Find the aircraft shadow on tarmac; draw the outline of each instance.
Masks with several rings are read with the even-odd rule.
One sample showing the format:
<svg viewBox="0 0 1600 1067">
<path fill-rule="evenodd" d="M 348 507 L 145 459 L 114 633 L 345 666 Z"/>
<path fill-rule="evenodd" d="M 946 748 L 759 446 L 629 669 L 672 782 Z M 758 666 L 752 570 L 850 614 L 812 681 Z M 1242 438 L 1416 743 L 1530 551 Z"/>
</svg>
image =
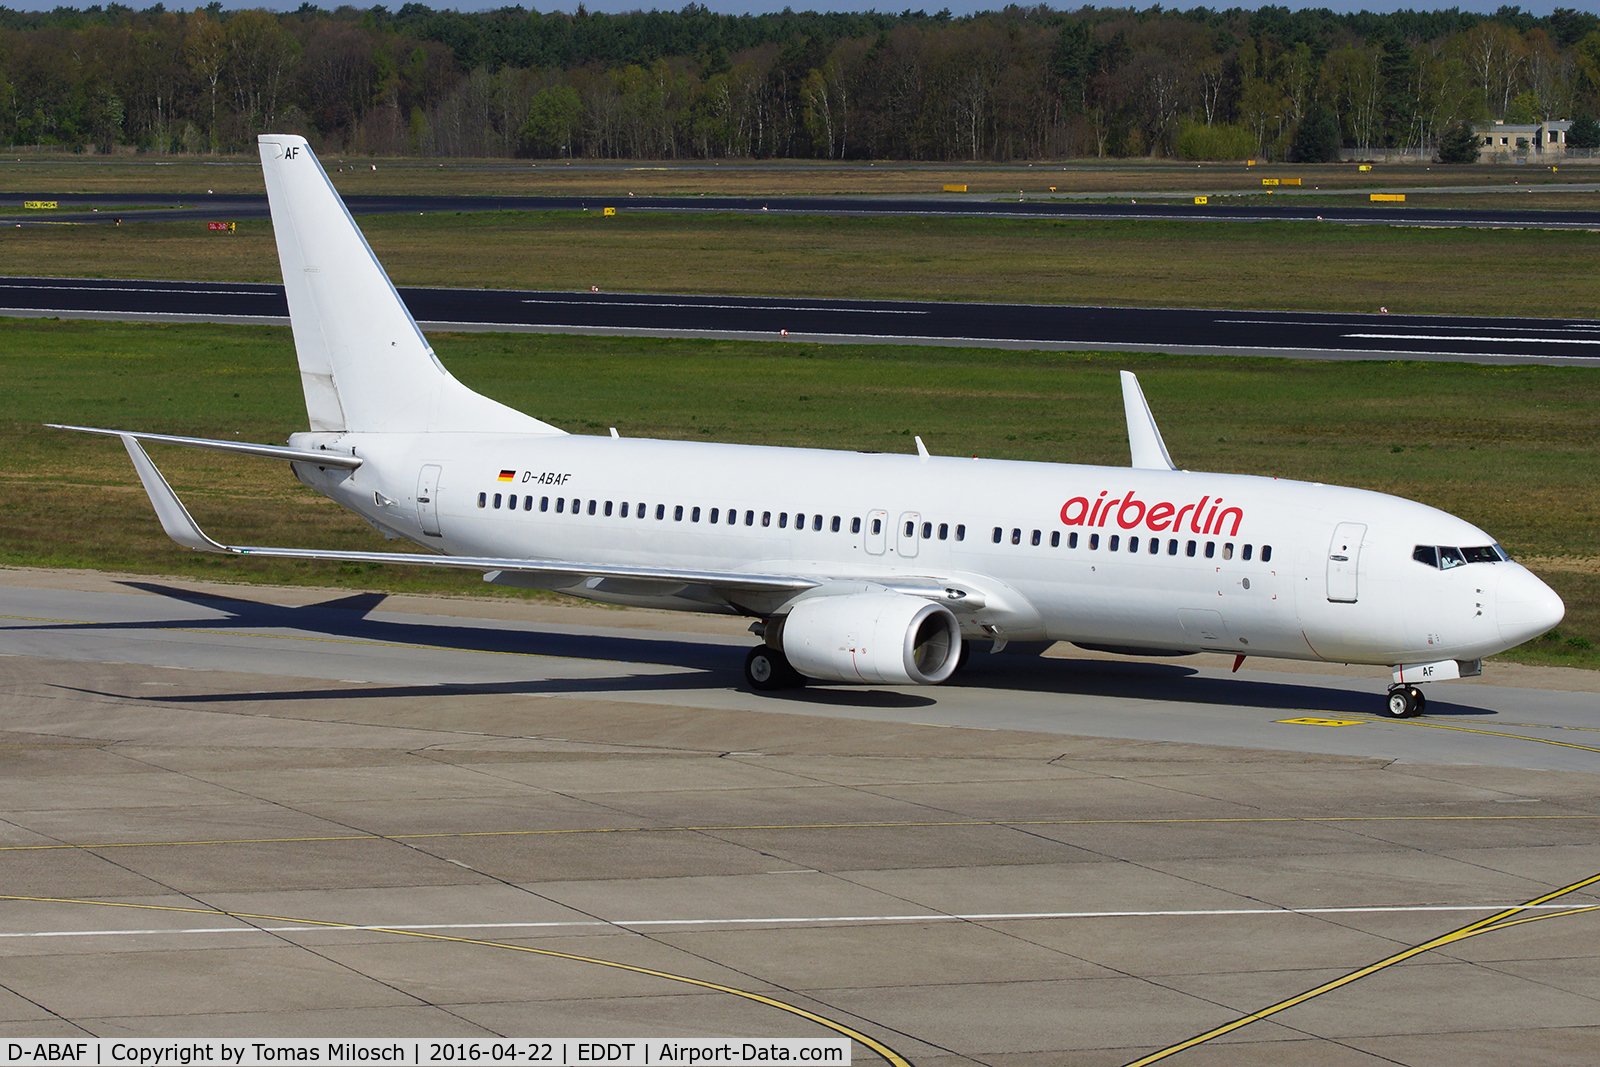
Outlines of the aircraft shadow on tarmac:
<svg viewBox="0 0 1600 1067">
<path fill-rule="evenodd" d="M 226 617 L 146 622 L 67 625 L 73 629 L 287 629 L 342 638 L 472 652 L 511 653 L 533 656 L 685 668 L 674 673 L 460 683 L 387 685 L 164 697 L 160 703 L 185 704 L 488 694 L 565 694 L 718 690 L 729 689 L 728 674 L 739 672 L 739 646 L 664 638 L 567 633 L 538 629 L 385 620 L 367 616 L 386 598 L 384 593 L 360 593 L 310 605 L 291 607 L 143 582 L 127 582 L 128 587 L 224 613 Z M 988 689 L 1180 704 L 1184 703 L 1346 715 L 1373 715 L 1380 694 L 1340 687 L 1201 675 L 1197 668 L 1171 663 L 978 654 L 950 685 L 963 689 Z M 870 688 L 818 684 L 768 695 L 789 705 L 897 708 L 929 707 L 940 703 L 937 688 L 910 693 Z M 1433 695 L 1427 707 L 1428 716 L 1490 716 L 1499 712 Z"/>
</svg>

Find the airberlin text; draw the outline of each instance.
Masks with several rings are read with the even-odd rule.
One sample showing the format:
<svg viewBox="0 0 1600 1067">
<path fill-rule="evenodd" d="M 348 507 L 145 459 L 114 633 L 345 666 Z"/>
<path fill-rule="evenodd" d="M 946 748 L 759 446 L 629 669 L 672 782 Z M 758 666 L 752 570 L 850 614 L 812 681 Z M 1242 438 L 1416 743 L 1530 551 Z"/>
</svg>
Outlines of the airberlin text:
<svg viewBox="0 0 1600 1067">
<path fill-rule="evenodd" d="M 88 1039 L 68 1041 L 10 1041 L 0 1046 L 0 1067 L 57 1067 L 74 1064 L 89 1067 L 259 1067 L 311 1063 L 324 1067 L 363 1067 L 377 1063 L 410 1067 L 453 1067 L 460 1064 L 628 1067 L 705 1067 L 715 1065 L 815 1064 L 846 1067 L 851 1063 L 851 1041 L 835 1039 L 699 1039 L 672 1040 L 510 1039 L 478 1040 L 201 1040 L 197 1041 Z"/>
<path fill-rule="evenodd" d="M 1065 526 L 1108 527 L 1112 525 L 1123 530 L 1133 530 L 1142 527 L 1154 532 L 1187 532 L 1195 534 L 1237 536 L 1243 517 L 1242 507 L 1224 505 L 1223 497 L 1202 496 L 1197 502 L 1178 504 L 1170 502 L 1148 502 L 1138 499 L 1133 490 L 1120 497 L 1110 497 L 1108 491 L 1101 491 L 1093 501 L 1086 496 L 1074 496 L 1061 507 L 1060 520 Z"/>
</svg>

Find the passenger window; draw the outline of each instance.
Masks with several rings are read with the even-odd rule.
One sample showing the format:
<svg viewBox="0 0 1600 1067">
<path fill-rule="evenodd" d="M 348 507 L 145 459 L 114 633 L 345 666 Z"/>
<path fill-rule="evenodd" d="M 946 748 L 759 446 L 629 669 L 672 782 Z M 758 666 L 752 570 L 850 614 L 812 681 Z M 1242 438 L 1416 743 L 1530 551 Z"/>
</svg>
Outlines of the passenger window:
<svg viewBox="0 0 1600 1067">
<path fill-rule="evenodd" d="M 565 498 L 556 498 L 556 512 L 559 514 L 564 514 L 566 501 Z"/>
<path fill-rule="evenodd" d="M 998 544 L 1002 542 L 1003 536 L 1003 531 L 1001 527 L 994 527 L 992 537 L 994 543 Z"/>
<path fill-rule="evenodd" d="M 682 521 L 684 513 L 684 509 L 682 505 L 676 505 L 674 508 L 674 521 Z"/>
<path fill-rule="evenodd" d="M 1241 556 L 1244 561 L 1248 561 L 1251 560 L 1252 556 L 1253 545 L 1249 544 L 1245 544 L 1242 548 Z"/>
<path fill-rule="evenodd" d="M 738 525 L 738 509 L 731 508 L 727 510 L 726 523 L 731 526 Z"/>
<path fill-rule="evenodd" d="M 518 498 L 516 494 L 509 495 L 507 503 L 509 510 L 517 510 L 518 504 Z"/>
<path fill-rule="evenodd" d="M 1018 546 L 1021 542 L 1021 530 L 1018 528 L 1013 528 L 1011 535 L 1011 543 Z"/>
<path fill-rule="evenodd" d="M 478 507 L 482 508 L 486 507 L 487 499 L 487 494 L 481 491 L 478 495 Z"/>
<path fill-rule="evenodd" d="M 1088 545 L 1089 550 L 1099 550 L 1100 535 L 1096 534 L 1090 534 Z"/>
<path fill-rule="evenodd" d="M 762 521 L 761 525 L 764 527 L 770 527 L 771 524 L 772 514 L 769 510 L 762 513 Z"/>
<path fill-rule="evenodd" d="M 852 534 L 859 534 L 861 530 L 861 521 L 860 517 L 852 517 L 851 526 L 850 530 Z"/>
<path fill-rule="evenodd" d="M 701 515 L 701 508 L 697 506 L 691 509 L 691 521 L 697 523 L 700 521 Z"/>
<path fill-rule="evenodd" d="M 1231 543 L 1225 543 L 1223 547 L 1223 560 L 1230 560 L 1233 558 L 1234 550 L 1234 545 Z"/>
<path fill-rule="evenodd" d="M 1031 538 L 1031 545 L 1036 547 L 1041 544 L 1042 535 L 1040 530 L 1036 529 L 1032 531 Z"/>
<path fill-rule="evenodd" d="M 1110 535 L 1108 546 L 1108 551 L 1117 551 L 1119 546 L 1120 539 L 1120 535 Z"/>
<path fill-rule="evenodd" d="M 753 510 L 747 510 L 745 514 L 745 526 L 754 526 L 754 514 Z"/>
<path fill-rule="evenodd" d="M 493 499 L 493 506 L 496 510 L 502 507 L 503 494 L 495 493 Z"/>
<path fill-rule="evenodd" d="M 958 524 L 956 528 L 956 541 L 964 541 L 965 532 L 965 528 L 964 524 Z"/>
<path fill-rule="evenodd" d="M 838 533 L 841 529 L 841 516 L 834 516 L 831 520 L 831 532 Z"/>
<path fill-rule="evenodd" d="M 1139 539 L 1136 535 L 1129 538 L 1128 547 L 1128 551 L 1131 553 L 1137 553 L 1139 550 Z"/>
<path fill-rule="evenodd" d="M 620 517 L 625 518 L 629 517 L 629 502 L 623 501 L 620 506 Z"/>
<path fill-rule="evenodd" d="M 1060 531 L 1052 531 L 1050 542 L 1053 549 L 1060 546 Z"/>
<path fill-rule="evenodd" d="M 1068 545 L 1069 549 L 1077 549 L 1079 537 L 1076 531 L 1069 533 L 1068 540 Z"/>
<path fill-rule="evenodd" d="M 941 541 L 948 539 L 949 527 L 947 523 L 940 523 L 938 530 L 938 536 Z"/>
<path fill-rule="evenodd" d="M 574 515 L 579 514 L 581 507 L 581 500 L 577 498 L 573 498 L 571 502 L 571 511 Z"/>
<path fill-rule="evenodd" d="M 787 523 L 788 517 L 787 513 L 780 513 L 778 523 L 780 529 L 787 528 Z"/>
<path fill-rule="evenodd" d="M 604 505 L 604 515 L 609 518 L 613 513 L 613 502 L 608 500 Z"/>
<path fill-rule="evenodd" d="M 823 516 L 819 513 L 813 516 L 813 523 L 812 527 L 814 532 L 819 532 L 822 530 L 823 522 Z"/>
<path fill-rule="evenodd" d="M 1260 561 L 1264 563 L 1270 562 L 1272 557 L 1272 547 L 1269 545 L 1263 545 L 1261 551 Z"/>
<path fill-rule="evenodd" d="M 709 524 L 715 524 L 719 521 L 720 509 L 716 508 L 712 508 L 709 513 L 708 520 Z"/>
<path fill-rule="evenodd" d="M 587 512 L 590 516 L 596 515 L 598 501 L 592 498 L 588 503 Z"/>
<path fill-rule="evenodd" d="M 932 526 L 931 522 L 924 522 L 922 528 L 922 537 L 924 540 L 932 538 Z"/>
<path fill-rule="evenodd" d="M 1215 550 L 1216 546 L 1215 542 L 1206 541 L 1204 553 L 1206 559 L 1210 559 L 1215 557 Z"/>
<path fill-rule="evenodd" d="M 548 512 L 549 508 L 550 498 L 547 496 L 541 497 L 540 506 L 540 512 Z"/>
<path fill-rule="evenodd" d="M 533 507 L 533 498 L 529 495 L 525 495 L 523 503 L 523 511 L 531 511 Z"/>
<path fill-rule="evenodd" d="M 910 538 L 914 536 L 915 530 L 914 522 L 910 521 L 906 521 L 904 529 L 904 536 Z"/>
<path fill-rule="evenodd" d="M 1159 555 L 1160 545 L 1160 538 L 1151 537 L 1148 543 L 1148 553 L 1152 555 Z"/>
<path fill-rule="evenodd" d="M 1191 558 L 1195 557 L 1197 552 L 1197 541 L 1191 540 L 1186 543 L 1186 555 Z"/>
<path fill-rule="evenodd" d="M 665 504 L 658 504 L 656 507 L 656 511 L 655 516 L 658 522 L 664 520 L 665 516 Z"/>
<path fill-rule="evenodd" d="M 802 530 L 805 528 L 806 520 L 806 515 L 803 513 L 797 513 L 795 519 L 795 530 Z"/>
<path fill-rule="evenodd" d="M 1169 539 L 1168 546 L 1168 552 L 1169 556 L 1177 556 L 1179 549 L 1179 542 L 1175 539 Z"/>
<path fill-rule="evenodd" d="M 882 520 L 879 518 L 874 518 L 872 524 L 872 534 L 875 535 L 882 533 Z"/>
</svg>

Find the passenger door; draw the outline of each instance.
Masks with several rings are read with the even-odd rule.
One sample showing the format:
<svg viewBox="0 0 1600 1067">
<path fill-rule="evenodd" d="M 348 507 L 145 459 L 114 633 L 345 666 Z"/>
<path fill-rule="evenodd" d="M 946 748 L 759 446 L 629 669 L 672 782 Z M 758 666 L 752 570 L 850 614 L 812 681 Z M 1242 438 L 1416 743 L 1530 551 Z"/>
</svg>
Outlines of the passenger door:
<svg viewBox="0 0 1600 1067">
<path fill-rule="evenodd" d="M 437 500 L 441 470 L 439 465 L 425 465 L 420 473 L 416 496 L 419 523 L 424 534 L 437 537 L 442 535 L 437 512 Z"/>
<path fill-rule="evenodd" d="M 1332 602 L 1355 603 L 1358 599 L 1358 575 L 1360 551 L 1366 528 L 1365 524 L 1346 522 L 1337 525 L 1329 547 L 1326 578 L 1327 584 L 1327 599 Z"/>
</svg>

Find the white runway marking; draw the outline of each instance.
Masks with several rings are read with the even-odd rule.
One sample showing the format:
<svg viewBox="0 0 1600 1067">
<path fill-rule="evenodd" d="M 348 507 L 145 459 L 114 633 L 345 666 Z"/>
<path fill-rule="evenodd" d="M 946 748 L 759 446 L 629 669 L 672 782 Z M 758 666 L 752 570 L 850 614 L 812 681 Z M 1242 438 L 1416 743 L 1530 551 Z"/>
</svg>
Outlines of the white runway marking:
<svg viewBox="0 0 1600 1067">
<path fill-rule="evenodd" d="M 640 308 L 672 308 L 740 310 L 749 311 L 787 311 L 868 314 L 928 315 L 929 311 L 905 309 L 861 308 L 816 306 L 758 305 L 728 305 L 697 303 L 669 303 L 649 301 L 614 301 L 571 299 L 544 299 L 534 298 L 520 300 L 523 304 L 538 305 L 612 306 Z"/>
<path fill-rule="evenodd" d="M 19 284 L 0 282 L 0 289 L 38 289 L 52 291 L 132 292 L 161 293 L 171 295 L 224 295 L 275 296 L 272 292 L 259 290 L 243 291 L 193 288 L 185 289 L 107 285 L 103 286 L 84 286 Z"/>
<path fill-rule="evenodd" d="M 552 921 L 532 922 L 358 925 L 352 924 L 32 931 L 0 933 L 0 938 L 28 938 L 235 934 L 328 931 L 381 932 L 389 931 L 550 929 L 681 926 L 824 925 L 859 923 L 957 922 L 1165 917 L 1199 918 L 1243 916 L 1493 912 L 1512 905 L 1503 903 L 1470 905 L 1382 906 L 1184 910 L 1008 913 L 865 915 L 854 916 Z M 1569 904 L 1530 905 L 1527 910 L 1571 908 Z"/>
<path fill-rule="evenodd" d="M 1373 333 L 1353 333 L 1340 335 L 1346 338 L 1375 339 L 1389 339 L 1423 341 L 1463 341 L 1493 343 L 1515 343 L 1593 345 L 1600 344 L 1600 338 L 1588 339 L 1521 337 L 1502 336 L 1498 337 L 1462 335 L 1387 334 Z"/>
</svg>

